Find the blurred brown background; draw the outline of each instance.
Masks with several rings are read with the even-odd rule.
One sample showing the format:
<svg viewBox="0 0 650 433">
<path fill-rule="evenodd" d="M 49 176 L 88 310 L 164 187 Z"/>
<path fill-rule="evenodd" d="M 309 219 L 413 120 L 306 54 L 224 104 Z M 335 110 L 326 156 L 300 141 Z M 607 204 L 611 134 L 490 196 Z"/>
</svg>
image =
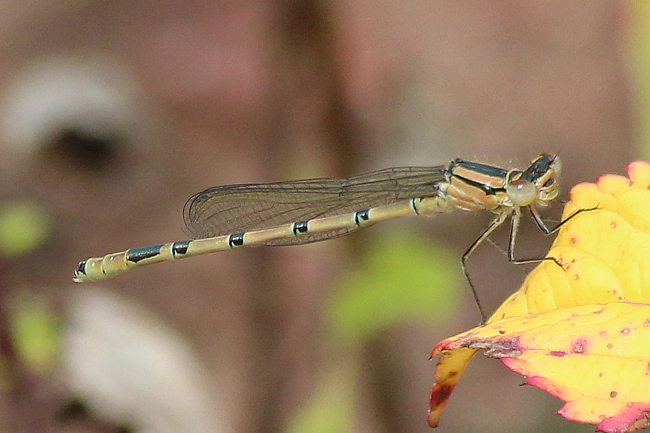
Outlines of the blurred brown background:
<svg viewBox="0 0 650 433">
<path fill-rule="evenodd" d="M 45 232 L 31 247 L 3 253 L 0 259 L 2 379 L 0 430 L 10 432 L 155 432 L 277 432 L 292 431 L 425 432 L 427 404 L 434 364 L 426 360 L 433 344 L 480 321 L 459 269 L 448 269 L 457 281 L 454 310 L 432 311 L 427 321 L 412 321 L 407 315 L 371 335 L 342 343 L 328 325 L 326 311 L 346 275 L 357 271 L 359 257 L 390 231 L 409 227 L 403 242 L 426 237 L 455 263 L 489 219 L 489 215 L 452 214 L 421 221 L 397 222 L 334 241 L 301 247 L 246 249 L 142 269 L 107 282 L 80 287 L 71 282 L 72 270 L 80 259 L 134 247 L 183 239 L 181 209 L 188 196 L 213 185 L 326 176 L 346 176 L 386 166 L 442 164 L 456 157 L 521 168 L 539 152 L 561 153 L 565 186 L 609 172 L 622 174 L 636 147 L 632 79 L 626 54 L 632 23 L 630 4 L 624 1 L 330 1 L 58 1 L 5 1 L 0 18 L 0 209 L 27 224 L 32 217 Z M 494 360 L 476 359 L 451 400 L 438 431 L 591 431 L 551 415 L 561 404 L 536 389 L 515 387 L 520 380 Z M 487 244 L 469 262 L 487 309 L 492 311 L 526 275 Z M 517 245 L 521 256 L 540 256 L 549 242 L 528 226 Z M 42 341 L 40 321 L 54 328 L 51 358 L 41 352 L 37 366 L 22 347 Z M 340 381 L 338 390 L 322 389 L 333 377 Z"/>
</svg>

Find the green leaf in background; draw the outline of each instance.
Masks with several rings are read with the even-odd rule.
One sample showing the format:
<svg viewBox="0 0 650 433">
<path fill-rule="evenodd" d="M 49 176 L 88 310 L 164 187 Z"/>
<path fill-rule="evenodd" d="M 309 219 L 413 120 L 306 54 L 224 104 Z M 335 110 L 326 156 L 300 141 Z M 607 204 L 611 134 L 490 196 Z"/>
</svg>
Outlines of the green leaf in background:
<svg viewBox="0 0 650 433">
<path fill-rule="evenodd" d="M 460 282 L 460 267 L 459 258 L 435 244 L 430 238 L 411 232 L 387 231 L 366 249 L 366 255 L 361 257 L 359 267 L 342 281 L 332 301 L 329 312 L 332 325 L 338 337 L 342 337 L 353 341 L 365 338 L 381 329 L 396 323 L 417 321 L 427 323 L 445 316 L 453 311 Z"/>
<path fill-rule="evenodd" d="M 32 370 L 38 373 L 49 371 L 55 366 L 59 355 L 60 333 L 60 327 L 59 318 L 55 316 L 46 304 L 30 298 L 17 302 L 16 308 L 12 317 L 11 325 L 15 348 L 21 357 Z"/>
<path fill-rule="evenodd" d="M 27 253 L 35 249 L 43 243 L 47 238 L 50 228 L 50 222 L 48 217 L 39 207 L 32 203 L 27 201 L 16 201 L 16 202 L 4 204 L 0 207 L 0 256 L 5 257 L 12 257 Z"/>
<path fill-rule="evenodd" d="M 318 374 L 318 380 L 312 397 L 291 419 L 285 433 L 339 433 L 353 431 L 352 426 L 354 415 L 353 411 L 356 403 L 354 382 L 355 373 L 354 366 L 348 363 L 332 363 L 326 368 L 321 369 Z"/>
<path fill-rule="evenodd" d="M 355 269 L 341 281 L 330 303 L 327 318 L 333 332 L 329 343 L 342 350 L 328 349 L 324 353 L 325 362 L 318 374 L 319 379 L 311 399 L 295 415 L 287 428 L 288 433 L 308 432 L 323 433 L 336 433 L 354 431 L 355 409 L 363 396 L 358 395 L 357 373 L 361 367 L 354 363 L 354 355 L 350 356 L 350 347 L 357 347 L 374 334 L 394 324 L 413 322 L 428 324 L 445 317 L 454 310 L 458 289 L 463 287 L 459 259 L 456 255 L 438 246 L 429 238 L 412 231 L 387 229 L 370 244 L 364 244 L 364 253 L 359 260 Z M 339 348 L 347 343 L 349 348 Z"/>
</svg>

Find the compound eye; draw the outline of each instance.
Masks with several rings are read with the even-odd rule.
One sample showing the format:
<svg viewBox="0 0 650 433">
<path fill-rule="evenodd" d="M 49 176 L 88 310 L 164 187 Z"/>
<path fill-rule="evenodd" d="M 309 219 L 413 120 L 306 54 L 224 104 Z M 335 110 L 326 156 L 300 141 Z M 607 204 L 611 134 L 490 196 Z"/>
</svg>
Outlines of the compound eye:
<svg viewBox="0 0 650 433">
<path fill-rule="evenodd" d="M 537 190 L 533 182 L 525 180 L 518 180 L 512 182 L 506 186 L 506 193 L 514 205 L 519 206 L 528 206 L 537 198 Z"/>
</svg>

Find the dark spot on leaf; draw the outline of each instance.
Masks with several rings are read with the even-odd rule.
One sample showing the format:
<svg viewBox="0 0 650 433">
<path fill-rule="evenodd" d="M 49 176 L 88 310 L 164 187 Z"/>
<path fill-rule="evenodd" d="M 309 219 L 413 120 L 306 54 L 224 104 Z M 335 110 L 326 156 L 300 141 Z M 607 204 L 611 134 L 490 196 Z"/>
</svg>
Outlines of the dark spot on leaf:
<svg viewBox="0 0 650 433">
<path fill-rule="evenodd" d="M 570 244 L 573 245 L 577 244 L 577 239 L 575 237 L 571 237 L 570 240 Z"/>
<path fill-rule="evenodd" d="M 566 356 L 567 353 L 563 351 L 552 351 L 549 353 L 551 356 L 560 357 Z"/>
<path fill-rule="evenodd" d="M 506 331 L 504 330 L 500 330 L 497 332 L 502 335 L 506 333 Z"/>
<path fill-rule="evenodd" d="M 610 224 L 611 228 L 614 229 L 618 226 L 617 225 L 616 221 L 612 221 Z"/>
<path fill-rule="evenodd" d="M 620 332 L 621 334 L 626 335 L 630 333 L 632 331 L 628 328 L 623 328 Z"/>
<path fill-rule="evenodd" d="M 599 377 L 603 377 L 604 375 L 603 371 L 602 373 L 601 371 L 599 374 Z"/>
<path fill-rule="evenodd" d="M 617 396 L 617 392 L 616 391 L 612 391 L 611 393 L 610 391 L 610 396 L 611 398 L 615 398 Z"/>
<path fill-rule="evenodd" d="M 445 385 L 438 387 L 434 386 L 431 397 L 430 402 L 430 407 L 436 407 L 443 403 L 447 401 L 453 390 L 453 386 Z"/>
</svg>

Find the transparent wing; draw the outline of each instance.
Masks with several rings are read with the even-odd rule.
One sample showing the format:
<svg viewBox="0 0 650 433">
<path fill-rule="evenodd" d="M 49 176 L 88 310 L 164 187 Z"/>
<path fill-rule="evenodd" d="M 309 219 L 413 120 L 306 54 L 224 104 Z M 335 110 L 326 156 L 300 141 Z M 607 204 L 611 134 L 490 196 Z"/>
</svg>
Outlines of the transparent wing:
<svg viewBox="0 0 650 433">
<path fill-rule="evenodd" d="M 431 167 L 410 167 L 392 168 L 366 173 L 346 179 L 313 179 L 260 184 L 243 184 L 220 186 L 210 188 L 191 197 L 184 207 L 184 220 L 189 234 L 196 238 L 204 238 L 259 229 L 271 228 L 283 224 L 348 213 L 394 203 L 415 197 L 429 197 L 437 195 L 436 185 L 445 179 L 446 166 Z M 333 232 L 314 234 L 268 243 L 274 245 L 284 245 L 313 242 L 347 234 L 355 229 L 343 229 Z"/>
</svg>

